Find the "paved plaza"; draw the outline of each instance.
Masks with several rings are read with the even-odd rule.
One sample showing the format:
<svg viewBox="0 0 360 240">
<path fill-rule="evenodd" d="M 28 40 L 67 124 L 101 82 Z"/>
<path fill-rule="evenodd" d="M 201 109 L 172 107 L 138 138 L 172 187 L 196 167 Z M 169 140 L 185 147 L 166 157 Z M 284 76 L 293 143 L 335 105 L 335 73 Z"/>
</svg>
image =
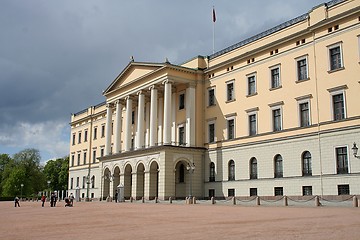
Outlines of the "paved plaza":
<svg viewBox="0 0 360 240">
<path fill-rule="evenodd" d="M 337 240 L 341 239 L 354 240 L 360 239 L 360 208 L 346 207 L 319 207 L 249 206 L 217 204 L 213 205 L 207 204 L 188 205 L 181 203 L 131 203 L 87 202 L 75 203 L 73 207 L 64 207 L 64 202 L 58 203 L 56 207 L 51 209 L 48 202 L 43 209 L 40 202 L 21 202 L 21 208 L 15 208 L 13 202 L 0 202 L 0 239 L 85 239 L 200 239 L 278 239 L 316 239 Z"/>
</svg>

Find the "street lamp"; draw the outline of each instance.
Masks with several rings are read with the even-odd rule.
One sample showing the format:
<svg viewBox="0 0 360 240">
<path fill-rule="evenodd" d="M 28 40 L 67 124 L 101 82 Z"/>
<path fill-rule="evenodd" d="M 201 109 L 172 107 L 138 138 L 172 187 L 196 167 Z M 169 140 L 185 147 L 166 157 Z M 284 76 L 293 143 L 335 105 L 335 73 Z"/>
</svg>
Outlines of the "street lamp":
<svg viewBox="0 0 360 240">
<path fill-rule="evenodd" d="M 89 189 L 90 181 L 90 177 L 89 173 L 86 177 L 87 190 L 86 197 L 86 201 L 90 201 L 89 196 Z"/>
<path fill-rule="evenodd" d="M 51 181 L 49 179 L 47 182 L 49 191 L 51 192 L 50 185 Z M 49 195 L 50 197 L 50 194 Z"/>
<path fill-rule="evenodd" d="M 360 156 L 357 155 L 358 151 L 358 148 L 355 142 L 354 141 L 352 149 L 354 157 L 357 158 L 359 158 L 360 160 Z"/>
<path fill-rule="evenodd" d="M 189 203 L 193 204 L 191 203 L 193 203 L 192 200 L 192 176 L 195 169 L 195 164 L 193 163 L 190 164 L 189 162 L 186 168 L 190 175 L 190 180 L 189 195 L 188 200 L 189 198 Z"/>
<path fill-rule="evenodd" d="M 22 199 L 22 191 L 24 184 L 22 182 L 20 186 L 21 186 L 21 198 L 19 199 Z"/>
</svg>

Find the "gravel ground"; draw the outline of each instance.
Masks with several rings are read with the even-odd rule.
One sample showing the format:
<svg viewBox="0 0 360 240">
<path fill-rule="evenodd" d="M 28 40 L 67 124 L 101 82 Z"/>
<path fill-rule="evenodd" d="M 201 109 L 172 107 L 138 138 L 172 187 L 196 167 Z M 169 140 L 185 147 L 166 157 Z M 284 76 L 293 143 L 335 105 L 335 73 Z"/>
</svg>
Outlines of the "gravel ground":
<svg viewBox="0 0 360 240">
<path fill-rule="evenodd" d="M 264 239 L 268 240 L 275 239 L 314 239 L 319 240 L 324 239 L 329 240 L 333 239 L 360 240 L 360 208 L 346 207 L 284 207 L 225 205 L 216 204 L 214 205 L 204 204 L 188 205 L 184 204 L 140 203 L 75 202 L 73 207 L 64 207 L 64 202 L 59 203 L 52 209 L 47 202 L 43 209 L 40 202 L 21 202 L 21 208 L 15 208 L 13 202 L 0 202 L 0 239 L 87 239 L 201 239 Z"/>
</svg>

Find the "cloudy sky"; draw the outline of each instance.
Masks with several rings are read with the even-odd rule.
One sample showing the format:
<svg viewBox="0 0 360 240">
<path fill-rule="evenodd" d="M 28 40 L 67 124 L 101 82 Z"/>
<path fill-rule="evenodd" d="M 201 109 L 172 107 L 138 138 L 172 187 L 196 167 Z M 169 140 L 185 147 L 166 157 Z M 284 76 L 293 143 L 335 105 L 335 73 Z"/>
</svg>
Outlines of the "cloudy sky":
<svg viewBox="0 0 360 240">
<path fill-rule="evenodd" d="M 174 64 L 179 64 L 197 55 L 208 55 L 212 53 L 212 37 L 213 33 L 212 12 L 213 4 L 216 10 L 215 41 L 215 52 L 309 11 L 313 7 L 326 1 L 324 0 L 254 0 L 250 1 L 218 0 L 184 0 L 180 1 L 162 0 L 7 0 L 0 0 L 0 153 L 13 154 L 27 148 L 35 148 L 41 151 L 42 162 L 67 155 L 69 151 L 70 128 L 69 123 L 71 114 L 105 101 L 102 92 L 124 68 L 132 56 L 138 61 L 163 62 L 166 57 Z"/>
</svg>

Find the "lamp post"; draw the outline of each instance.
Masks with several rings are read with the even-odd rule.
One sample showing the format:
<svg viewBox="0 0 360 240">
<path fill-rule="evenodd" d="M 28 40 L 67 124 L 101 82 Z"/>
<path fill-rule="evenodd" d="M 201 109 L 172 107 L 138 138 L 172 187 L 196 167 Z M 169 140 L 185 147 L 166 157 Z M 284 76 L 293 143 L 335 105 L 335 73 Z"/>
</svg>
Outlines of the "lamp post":
<svg viewBox="0 0 360 240">
<path fill-rule="evenodd" d="M 22 199 L 22 191 L 24 184 L 22 182 L 20 186 L 21 186 L 21 198 L 19 199 Z"/>
<path fill-rule="evenodd" d="M 85 201 L 90 201 L 89 196 L 89 191 L 90 179 L 90 175 L 87 175 L 86 178 L 87 190 L 86 197 Z"/>
<path fill-rule="evenodd" d="M 190 182 L 189 191 L 189 195 L 188 200 L 189 198 L 189 203 L 193 204 L 191 203 L 193 203 L 192 198 L 192 176 L 195 169 L 195 164 L 193 163 L 190 164 L 189 162 L 186 168 L 190 175 Z"/>
<path fill-rule="evenodd" d="M 360 159 L 360 156 L 357 155 L 358 151 L 358 148 L 355 142 L 354 141 L 352 149 L 353 153 L 353 156 L 356 158 Z"/>
<path fill-rule="evenodd" d="M 47 182 L 48 186 L 48 189 L 51 193 L 50 185 L 51 181 L 49 179 Z M 48 198 L 50 195 L 49 193 L 49 195 Z"/>
</svg>

